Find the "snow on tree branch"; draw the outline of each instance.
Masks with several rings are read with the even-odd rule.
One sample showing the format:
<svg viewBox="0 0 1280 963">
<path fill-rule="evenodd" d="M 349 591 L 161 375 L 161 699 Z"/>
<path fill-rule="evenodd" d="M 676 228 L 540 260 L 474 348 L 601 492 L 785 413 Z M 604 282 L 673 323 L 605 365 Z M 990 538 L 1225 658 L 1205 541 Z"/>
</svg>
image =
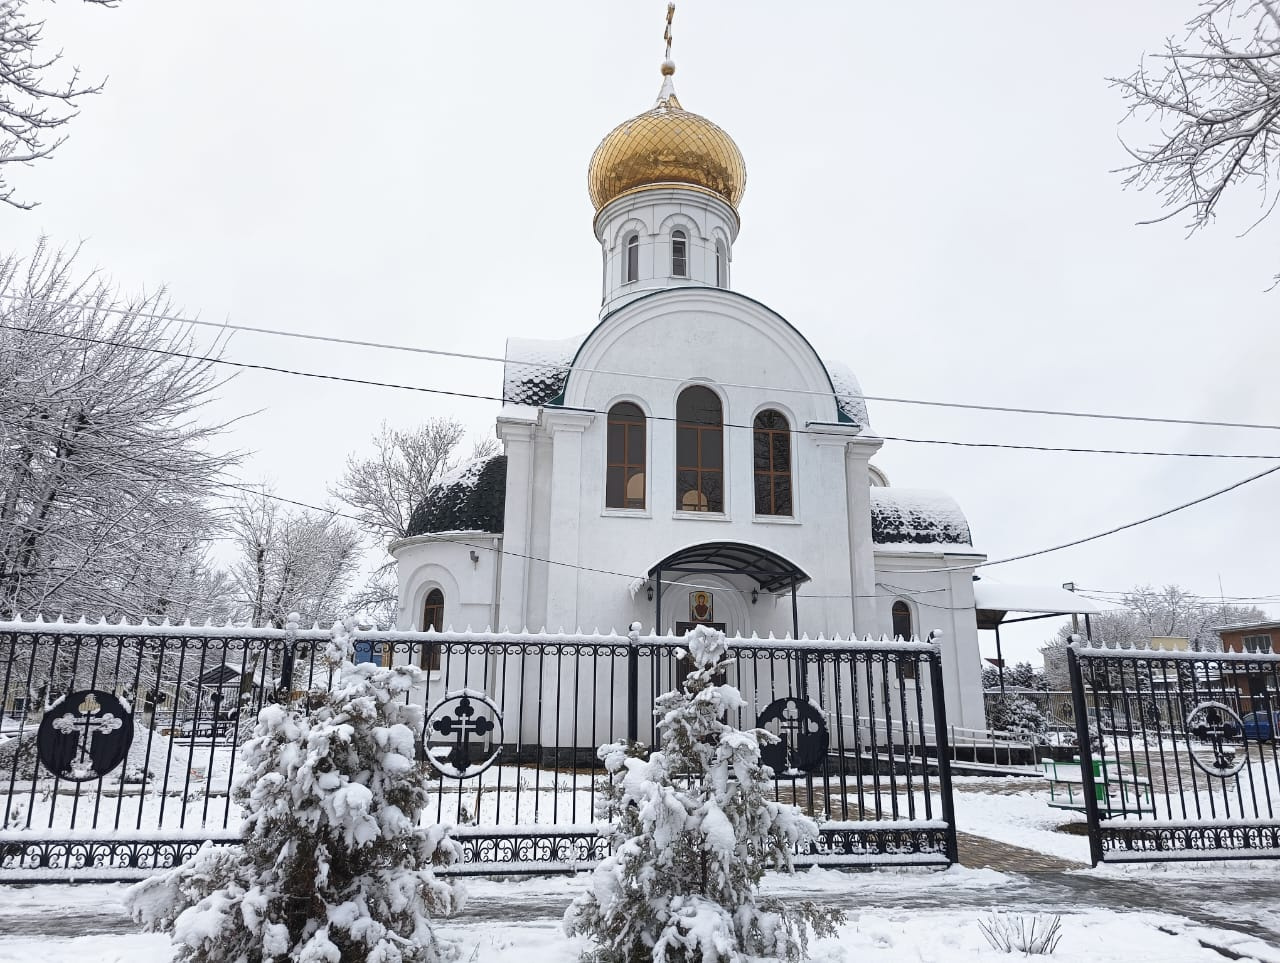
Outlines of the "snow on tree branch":
<svg viewBox="0 0 1280 963">
<path fill-rule="evenodd" d="M 791 961 L 805 958 L 809 933 L 830 935 L 843 916 L 805 901 L 770 902 L 759 898 L 758 887 L 767 868 L 790 871 L 793 846 L 817 836 L 817 826 L 794 806 L 770 801 L 772 771 L 760 759 L 760 746 L 777 738 L 763 730 L 739 730 L 727 722 L 744 703 L 738 689 L 719 681 L 729 662 L 723 634 L 699 626 L 688 637 L 688 660 L 693 665 L 681 689 L 657 698 L 661 746 L 655 751 L 625 742 L 602 746 L 598 753 L 609 775 L 603 790 L 607 817 L 615 820 L 614 853 L 594 870 L 591 888 L 572 903 L 565 916 L 565 932 L 590 936 L 597 944 L 584 958 L 605 963 L 652 959 L 656 963 L 730 963 L 764 957 Z"/>
<path fill-rule="evenodd" d="M 100 92 L 104 84 L 88 84 L 81 81 L 79 68 L 73 68 L 63 82 L 52 81 L 49 76 L 62 60 L 61 52 L 47 55 L 39 53 L 45 22 L 29 19 L 27 0 L 0 0 L 0 202 L 22 209 L 32 209 L 36 203 L 19 199 L 15 189 L 5 181 L 3 165 L 29 164 L 48 157 L 68 138 L 62 130 L 78 113 L 75 99 Z M 98 6 L 115 6 L 115 0 L 84 0 Z"/>
<path fill-rule="evenodd" d="M 1152 190 L 1162 199 L 1166 213 L 1152 220 L 1161 221 L 1187 214 L 1192 231 L 1202 227 L 1214 217 L 1224 196 L 1231 187 L 1251 182 L 1261 194 L 1261 221 L 1273 210 L 1279 197 L 1272 190 L 1280 144 L 1280 11 L 1275 0 L 1211 0 L 1189 23 L 1184 39 L 1167 39 L 1163 53 L 1145 58 L 1130 76 L 1113 80 L 1129 104 L 1129 118 L 1159 127 L 1152 141 L 1144 146 L 1127 146 L 1133 162 L 1124 169 L 1126 186 Z"/>
<path fill-rule="evenodd" d="M 207 556 L 208 539 L 222 528 L 217 508 L 218 483 L 239 461 L 238 455 L 216 453 L 225 424 L 200 418 L 224 383 L 210 361 L 175 357 L 137 348 L 160 348 L 217 357 L 221 343 L 194 353 L 190 334 L 173 324 L 156 319 L 169 311 L 164 292 L 126 300 L 96 276 L 75 277 L 75 250 L 55 252 L 42 243 L 30 259 L 0 258 L 0 345 L 0 617 L 32 616 L 198 619 L 224 616 L 225 583 Z"/>
</svg>

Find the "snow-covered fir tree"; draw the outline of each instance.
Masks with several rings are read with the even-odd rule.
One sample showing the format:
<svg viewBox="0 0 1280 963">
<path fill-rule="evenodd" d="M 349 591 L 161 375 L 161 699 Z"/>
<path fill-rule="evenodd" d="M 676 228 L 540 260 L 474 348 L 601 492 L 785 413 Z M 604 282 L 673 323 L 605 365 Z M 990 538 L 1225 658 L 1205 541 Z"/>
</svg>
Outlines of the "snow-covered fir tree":
<svg viewBox="0 0 1280 963">
<path fill-rule="evenodd" d="M 791 871 L 793 846 L 816 836 L 818 826 L 795 807 L 770 801 L 771 771 L 761 762 L 760 745 L 777 738 L 763 730 L 739 730 L 725 720 L 745 704 L 737 688 L 716 681 L 730 663 L 723 634 L 700 626 L 691 632 L 686 643 L 692 667 L 681 688 L 657 698 L 661 745 L 649 755 L 639 746 L 622 742 L 602 746 L 598 752 L 608 774 L 604 804 L 615 823 L 614 853 L 595 869 L 590 887 L 565 913 L 565 932 L 589 937 L 596 944 L 583 958 L 601 963 L 746 961 L 760 956 L 790 961 L 805 958 L 810 934 L 830 935 L 843 914 L 802 901 L 775 902 L 759 898 L 759 883 L 768 868 Z"/>
<path fill-rule="evenodd" d="M 422 729 L 421 709 L 406 703 L 406 694 L 422 672 L 406 664 L 388 668 L 352 663 L 351 625 L 337 624 L 325 655 L 332 674 L 332 687 L 310 692 L 307 706 L 272 705 L 264 708 L 244 753 L 245 768 L 232 793 L 244 809 L 240 844 L 219 847 L 207 844 L 185 865 L 132 887 L 126 898 L 133 915 L 149 930 L 171 931 L 179 961 L 198 963 L 434 963 L 455 958 L 454 946 L 437 938 L 430 919 L 455 910 L 461 896 L 433 870 L 458 860 L 461 851 L 443 826 L 419 826 L 428 798 L 424 765 L 416 759 L 415 734 Z"/>
</svg>

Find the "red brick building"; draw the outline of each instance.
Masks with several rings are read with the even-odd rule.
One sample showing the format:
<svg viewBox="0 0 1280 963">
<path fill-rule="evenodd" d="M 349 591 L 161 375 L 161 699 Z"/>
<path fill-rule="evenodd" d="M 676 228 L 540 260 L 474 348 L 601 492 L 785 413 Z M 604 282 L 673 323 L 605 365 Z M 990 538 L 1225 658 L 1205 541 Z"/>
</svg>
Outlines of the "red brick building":
<svg viewBox="0 0 1280 963">
<path fill-rule="evenodd" d="M 1223 626 L 1215 630 L 1221 638 L 1224 652 L 1264 655 L 1280 653 L 1280 620 Z M 1280 704 L 1280 669 L 1271 664 L 1265 671 L 1248 671 L 1229 674 L 1241 698 L 1244 711 L 1269 708 Z M 1265 699 L 1267 704 L 1253 704 L 1259 699 Z"/>
</svg>

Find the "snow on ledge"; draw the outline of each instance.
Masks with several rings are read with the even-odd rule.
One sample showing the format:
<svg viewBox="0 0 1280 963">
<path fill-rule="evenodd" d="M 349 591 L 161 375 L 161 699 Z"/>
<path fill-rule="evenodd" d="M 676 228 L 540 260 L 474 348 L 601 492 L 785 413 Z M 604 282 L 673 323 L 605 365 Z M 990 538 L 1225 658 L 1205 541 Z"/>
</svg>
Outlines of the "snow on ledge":
<svg viewBox="0 0 1280 963">
<path fill-rule="evenodd" d="M 318 627 L 296 630 L 234 626 L 108 623 L 44 621 L 0 621 L 0 633 L 73 636 L 78 635 L 208 639 L 281 640 L 292 638 L 304 642 L 321 642 L 331 639 L 331 629 Z M 383 642 L 421 642 L 471 644 L 496 643 L 630 645 L 631 637 L 617 633 L 477 631 L 356 630 L 349 635 L 353 641 Z M 936 643 L 834 637 L 763 638 L 730 636 L 725 640 L 730 647 L 829 650 L 861 649 L 912 652 L 933 652 L 939 650 Z M 636 637 L 636 644 L 675 647 L 685 646 L 686 636 L 646 634 Z"/>
</svg>

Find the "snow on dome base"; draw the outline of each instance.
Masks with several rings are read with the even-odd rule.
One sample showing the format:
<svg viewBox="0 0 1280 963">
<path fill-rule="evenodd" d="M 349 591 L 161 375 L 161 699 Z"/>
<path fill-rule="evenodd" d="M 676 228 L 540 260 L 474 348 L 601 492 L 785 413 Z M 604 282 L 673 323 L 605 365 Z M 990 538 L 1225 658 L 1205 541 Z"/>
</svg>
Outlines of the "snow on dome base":
<svg viewBox="0 0 1280 963">
<path fill-rule="evenodd" d="M 507 456 L 497 455 L 466 462 L 433 484 L 410 518 L 407 536 L 446 532 L 479 532 L 502 533 L 504 524 Z"/>
<path fill-rule="evenodd" d="M 967 520 L 956 501 L 945 493 L 929 490 L 872 487 L 870 491 L 873 541 L 877 546 L 901 544 L 915 545 L 930 544 L 971 547 L 971 535 Z"/>
</svg>

